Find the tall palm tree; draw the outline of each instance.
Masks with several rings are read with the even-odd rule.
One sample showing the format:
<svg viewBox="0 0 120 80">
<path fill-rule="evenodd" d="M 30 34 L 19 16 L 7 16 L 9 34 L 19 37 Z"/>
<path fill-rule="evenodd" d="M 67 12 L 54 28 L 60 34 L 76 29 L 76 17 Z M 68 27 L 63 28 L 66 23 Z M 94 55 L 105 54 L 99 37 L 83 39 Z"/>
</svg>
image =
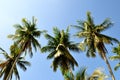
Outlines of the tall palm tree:
<svg viewBox="0 0 120 80">
<path fill-rule="evenodd" d="M 72 75 L 74 74 L 69 71 L 66 73 L 65 73 L 64 77 L 65 75 L 65 80 L 87 80 L 86 69 L 85 67 L 81 67 L 79 71 L 74 75 Z"/>
<path fill-rule="evenodd" d="M 18 46 L 19 44 L 22 50 L 22 53 L 24 51 L 28 51 L 31 57 L 32 57 L 33 54 L 32 49 L 32 45 L 36 52 L 38 46 L 39 49 L 41 47 L 39 42 L 38 42 L 37 38 L 40 37 L 41 33 L 45 31 L 41 31 L 36 28 L 36 21 L 37 21 L 33 16 L 32 21 L 29 21 L 24 18 L 22 20 L 22 25 L 18 24 L 16 24 L 13 26 L 17 29 L 16 30 L 15 34 L 12 34 L 8 35 L 8 38 L 12 38 L 12 40 L 14 40 L 17 44 L 18 42 Z"/>
<path fill-rule="evenodd" d="M 64 77 L 65 75 L 65 80 L 106 80 L 108 77 L 103 71 L 101 68 L 95 69 L 91 76 L 88 76 L 86 72 L 86 68 L 84 67 L 80 68 L 80 69 L 74 76 L 70 71 L 65 74 Z"/>
<path fill-rule="evenodd" d="M 116 65 L 114 69 L 114 70 L 118 70 L 119 67 L 120 69 L 120 43 L 118 46 L 113 48 L 113 53 L 117 54 L 115 55 L 110 57 L 110 60 L 119 60 L 119 63 L 117 64 Z"/>
<path fill-rule="evenodd" d="M 75 77 L 75 80 L 87 80 L 86 72 L 86 68 L 84 67 L 80 69 L 77 73 Z"/>
<path fill-rule="evenodd" d="M 47 56 L 47 59 L 52 59 L 52 58 L 54 59 L 52 63 L 53 70 L 56 71 L 59 66 L 63 75 L 68 71 L 72 71 L 72 68 L 74 71 L 74 65 L 78 66 L 78 65 L 77 61 L 73 58 L 69 51 L 69 50 L 78 51 L 79 51 L 79 48 L 77 46 L 77 44 L 76 44 L 71 41 L 70 40 L 69 28 L 68 27 L 66 31 L 62 30 L 61 32 L 59 29 L 55 27 L 56 28 L 53 28 L 54 37 L 48 34 L 45 34 L 46 39 L 48 40 L 48 44 L 41 49 L 42 52 L 47 52 L 51 53 Z"/>
<path fill-rule="evenodd" d="M 15 65 L 18 59 L 22 54 L 24 51 L 25 53 L 28 52 L 32 58 L 33 53 L 32 52 L 32 46 L 35 50 L 36 52 L 37 48 L 40 48 L 40 44 L 36 38 L 40 37 L 41 33 L 45 31 L 39 31 L 36 27 L 36 20 L 33 16 L 32 21 L 29 21 L 24 18 L 22 20 L 22 24 L 24 25 L 17 24 L 14 26 L 16 29 L 16 31 L 14 35 L 9 35 L 8 37 L 13 39 L 21 48 L 21 51 L 20 49 L 19 54 L 14 62 L 10 71 L 7 79 L 6 80 L 8 80 L 8 78 L 9 78 L 11 73 L 12 73 L 13 68 Z"/>
<path fill-rule="evenodd" d="M 102 34 L 100 33 L 103 31 L 107 29 L 109 29 L 112 24 L 109 19 L 105 19 L 101 24 L 97 25 L 95 25 L 93 19 L 90 14 L 90 12 L 87 12 L 87 20 L 85 21 L 78 21 L 78 25 L 76 26 L 74 26 L 80 30 L 76 35 L 77 36 L 80 38 L 84 38 L 85 39 L 81 42 L 83 43 L 80 43 L 80 48 L 82 44 L 82 47 L 87 49 L 87 56 L 90 56 L 95 57 L 96 55 L 95 53 L 98 51 L 99 54 L 106 63 L 108 67 L 110 73 L 112 77 L 112 80 L 115 80 L 115 78 L 110 65 L 106 56 L 107 50 L 105 46 L 105 44 L 112 44 L 113 41 L 118 42 L 118 40 L 109 36 Z"/>
<path fill-rule="evenodd" d="M 4 55 L 2 56 L 4 56 L 6 60 L 4 61 L 0 61 L 0 77 L 3 77 L 3 80 L 6 80 L 10 70 L 11 70 L 14 60 L 15 61 L 17 54 L 18 56 L 18 51 L 20 51 L 20 47 L 19 49 L 17 45 L 13 45 L 13 47 L 12 45 L 10 49 L 11 53 L 9 54 L 4 50 L 1 48 L 0 49 L 2 52 L 0 53 Z M 24 57 L 19 57 L 13 69 L 11 74 L 10 75 L 9 80 L 12 80 L 13 73 L 16 77 L 16 80 L 20 80 L 20 77 L 19 72 L 17 68 L 18 65 L 23 71 L 26 71 L 27 67 L 25 66 L 30 66 L 30 63 L 29 62 L 24 60 Z"/>
<path fill-rule="evenodd" d="M 93 74 L 90 76 L 88 80 L 105 80 L 109 77 L 100 69 L 95 69 L 97 70 L 94 70 Z"/>
<path fill-rule="evenodd" d="M 86 68 L 84 67 L 80 68 L 80 70 L 74 75 L 72 75 L 74 74 L 69 71 L 66 73 L 65 73 L 64 77 L 65 75 L 65 80 L 88 80 L 87 77 L 86 73 L 86 69 Z"/>
</svg>

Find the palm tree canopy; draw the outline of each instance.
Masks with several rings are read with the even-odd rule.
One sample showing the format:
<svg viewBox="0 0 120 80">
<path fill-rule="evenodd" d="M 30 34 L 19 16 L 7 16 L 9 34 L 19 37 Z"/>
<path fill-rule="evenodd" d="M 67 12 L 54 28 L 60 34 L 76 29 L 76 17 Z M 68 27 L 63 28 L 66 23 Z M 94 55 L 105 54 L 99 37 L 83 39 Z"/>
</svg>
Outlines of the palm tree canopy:
<svg viewBox="0 0 120 80">
<path fill-rule="evenodd" d="M 74 76 L 72 72 L 71 71 L 67 71 L 64 75 L 64 80 L 74 80 Z"/>
<path fill-rule="evenodd" d="M 116 60 L 120 61 L 120 43 L 118 46 L 113 48 L 113 53 L 114 53 L 116 54 L 112 56 L 111 55 L 110 60 Z M 114 70 L 118 70 L 120 67 L 120 62 L 118 64 L 117 63 L 115 67 Z"/>
<path fill-rule="evenodd" d="M 41 33 L 45 31 L 39 31 L 36 27 L 36 21 L 37 21 L 33 16 L 32 21 L 29 21 L 24 18 L 22 20 L 22 25 L 18 24 L 14 25 L 14 26 L 16 29 L 16 31 L 14 35 L 8 35 L 8 38 L 11 38 L 17 43 L 21 46 L 22 50 L 23 51 L 27 51 L 28 50 L 31 56 L 33 55 L 32 52 L 32 45 L 34 48 L 36 52 L 38 46 L 38 48 L 40 48 L 40 44 L 37 40 L 36 38 L 40 37 Z"/>
<path fill-rule="evenodd" d="M 87 47 L 87 56 L 90 56 L 95 57 L 96 54 L 95 54 L 97 50 L 98 52 L 103 59 L 104 56 L 100 53 L 107 53 L 107 49 L 105 47 L 104 43 L 108 44 L 112 44 L 112 42 L 119 42 L 118 40 L 109 36 L 102 34 L 100 33 L 103 31 L 109 29 L 112 24 L 109 19 L 105 19 L 101 24 L 97 25 L 95 25 L 92 17 L 91 16 L 90 12 L 87 12 L 87 20 L 85 21 L 78 21 L 78 25 L 77 26 L 73 26 L 79 29 L 80 31 L 75 35 L 78 36 L 80 38 L 84 38 L 84 40 L 81 44 L 80 42 L 80 48 L 82 45 L 82 48 Z"/>
<path fill-rule="evenodd" d="M 75 77 L 76 79 L 74 80 L 87 80 L 86 77 L 86 68 L 84 67 L 80 69 L 77 73 Z"/>
<path fill-rule="evenodd" d="M 100 68 L 95 70 L 94 70 L 93 74 L 89 77 L 89 80 L 107 80 L 108 76 L 104 73 L 104 70 L 103 72 Z"/>
<path fill-rule="evenodd" d="M 76 61 L 72 56 L 69 51 L 69 50 L 78 51 L 79 51 L 79 48 L 77 46 L 77 44 L 76 44 L 71 41 L 70 40 L 69 28 L 68 27 L 66 31 L 62 30 L 61 32 L 59 29 L 55 27 L 56 28 L 53 28 L 54 37 L 48 34 L 45 34 L 45 36 L 48 41 L 48 42 L 47 46 L 45 46 L 40 50 L 43 52 L 50 52 L 50 53 L 47 57 L 47 59 L 52 59 L 52 58 L 54 59 L 52 64 L 54 72 L 55 71 L 57 71 L 55 70 L 59 67 L 58 66 L 62 68 L 62 70 L 61 68 L 63 75 L 64 73 L 64 71 L 70 69 L 70 68 L 74 69 L 74 65 L 78 66 L 77 62 Z"/>
<path fill-rule="evenodd" d="M 4 76 L 3 79 L 6 80 L 7 77 L 9 72 L 11 69 L 13 63 L 16 58 L 18 51 L 20 51 L 20 47 L 19 49 L 16 45 L 17 44 L 13 45 L 12 45 L 10 49 L 12 53 L 8 54 L 6 51 L 1 48 L 0 49 L 2 52 L 0 53 L 4 55 L 2 56 L 4 56 L 6 60 L 4 61 L 0 61 L 0 77 Z M 22 70 L 26 71 L 27 67 L 25 66 L 30 66 L 30 63 L 29 62 L 24 60 L 24 57 L 19 57 L 19 59 L 18 59 L 16 64 L 12 72 L 12 74 L 11 74 L 9 79 L 12 80 L 13 73 L 16 77 L 16 80 L 20 80 L 19 71 L 18 73 L 17 64 Z M 13 49 L 14 46 L 14 51 Z"/>
</svg>

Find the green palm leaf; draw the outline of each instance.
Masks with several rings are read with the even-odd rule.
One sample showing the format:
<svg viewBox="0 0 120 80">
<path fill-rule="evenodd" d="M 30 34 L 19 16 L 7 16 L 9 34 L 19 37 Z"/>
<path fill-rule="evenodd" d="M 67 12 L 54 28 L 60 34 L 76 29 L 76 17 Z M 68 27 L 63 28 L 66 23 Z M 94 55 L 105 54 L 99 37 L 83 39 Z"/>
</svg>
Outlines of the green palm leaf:
<svg viewBox="0 0 120 80">
<path fill-rule="evenodd" d="M 16 76 L 16 80 L 18 79 L 19 80 L 20 80 L 19 71 L 18 73 L 17 67 L 15 67 L 14 72 L 15 76 Z M 12 79 L 12 78 L 11 77 L 11 79 Z"/>
<path fill-rule="evenodd" d="M 47 59 L 49 59 L 53 58 L 57 51 L 56 50 L 52 52 L 47 56 Z"/>
<path fill-rule="evenodd" d="M 115 55 L 110 57 L 109 59 L 112 60 L 118 60 L 119 62 L 120 58 L 120 45 L 118 45 L 118 46 L 113 48 L 113 53 L 117 54 Z M 120 62 L 117 64 L 116 65 L 114 68 L 115 71 L 119 69 L 120 67 Z"/>
<path fill-rule="evenodd" d="M 119 69 L 117 68 L 120 68 L 120 63 L 118 63 L 115 67 L 114 69 L 115 71 Z"/>
<path fill-rule="evenodd" d="M 76 80 L 86 80 L 86 68 L 82 68 L 78 71 L 80 72 L 77 72 L 76 76 Z"/>
<path fill-rule="evenodd" d="M 120 60 L 120 56 L 116 55 L 115 56 L 111 56 L 110 59 L 111 60 Z"/>
<path fill-rule="evenodd" d="M 0 48 L 1 52 L 2 50 L 1 54 L 3 54 L 3 55 L 6 59 L 10 58 L 8 54 L 4 49 Z"/>
</svg>

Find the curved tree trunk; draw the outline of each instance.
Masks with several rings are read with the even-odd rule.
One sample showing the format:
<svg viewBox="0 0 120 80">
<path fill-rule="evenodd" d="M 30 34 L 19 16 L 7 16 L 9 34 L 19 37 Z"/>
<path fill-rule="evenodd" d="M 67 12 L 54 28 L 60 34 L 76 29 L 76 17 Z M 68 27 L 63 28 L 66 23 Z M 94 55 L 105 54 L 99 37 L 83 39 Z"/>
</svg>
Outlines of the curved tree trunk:
<svg viewBox="0 0 120 80">
<path fill-rule="evenodd" d="M 10 77 L 12 73 L 16 63 L 17 63 L 17 62 L 19 58 L 22 54 L 25 49 L 25 45 L 23 45 L 20 51 L 16 57 L 16 58 L 13 63 L 11 68 L 5 80 L 9 80 Z"/>
<path fill-rule="evenodd" d="M 12 73 L 16 63 L 17 63 L 18 58 L 22 55 L 20 53 L 16 58 L 12 65 L 12 66 L 6 78 L 6 79 L 3 80 L 9 80 L 10 77 Z"/>
<path fill-rule="evenodd" d="M 112 69 L 108 60 L 105 54 L 103 53 L 101 53 L 105 56 L 103 58 L 106 63 L 110 74 L 112 78 L 112 80 L 115 80 L 115 77 L 113 73 Z"/>
</svg>

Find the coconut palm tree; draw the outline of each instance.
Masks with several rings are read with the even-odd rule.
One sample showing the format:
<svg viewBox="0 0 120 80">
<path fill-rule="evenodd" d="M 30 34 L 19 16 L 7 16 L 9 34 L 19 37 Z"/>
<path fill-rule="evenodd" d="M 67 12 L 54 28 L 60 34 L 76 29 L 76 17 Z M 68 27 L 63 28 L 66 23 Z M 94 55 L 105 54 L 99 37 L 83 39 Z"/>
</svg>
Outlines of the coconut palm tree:
<svg viewBox="0 0 120 80">
<path fill-rule="evenodd" d="M 2 50 L 1 55 L 2 53 L 5 58 L 4 62 L 2 59 L 0 62 L 0 77 L 3 77 L 3 80 L 6 80 L 10 70 L 11 70 L 14 60 L 15 61 L 17 54 L 18 56 L 18 51 L 20 51 L 20 47 L 19 49 L 17 45 L 12 45 L 10 49 L 11 53 L 9 54 L 4 50 L 1 48 L 0 47 L 1 52 Z M 24 60 L 24 57 L 19 57 L 13 69 L 11 74 L 10 75 L 9 79 L 7 80 L 12 80 L 13 73 L 16 77 L 16 80 L 20 80 L 20 77 L 19 72 L 17 68 L 18 65 L 23 71 L 26 71 L 27 67 L 25 66 L 30 66 L 30 63 L 29 62 Z"/>
<path fill-rule="evenodd" d="M 114 69 L 114 70 L 118 70 L 120 67 L 120 43 L 118 46 L 113 48 L 113 53 L 117 54 L 115 55 L 110 57 L 110 60 L 119 60 L 119 63 L 117 64 L 116 65 Z"/>
<path fill-rule="evenodd" d="M 78 66 L 78 65 L 77 61 L 73 58 L 69 51 L 69 50 L 78 51 L 79 51 L 79 48 L 77 46 L 77 44 L 76 44 L 71 41 L 70 41 L 69 26 L 66 31 L 63 30 L 61 31 L 57 28 L 56 27 L 54 28 L 53 29 L 54 36 L 48 35 L 50 34 L 45 34 L 46 39 L 48 40 L 48 44 L 41 49 L 42 52 L 47 52 L 51 53 L 47 56 L 47 59 L 54 59 L 52 63 L 53 70 L 56 71 L 59 66 L 63 75 L 68 71 L 72 71 L 71 69 L 75 70 L 74 69 L 74 65 Z"/>
<path fill-rule="evenodd" d="M 91 76 L 88 76 L 86 72 L 87 69 L 84 67 L 80 68 L 80 69 L 74 76 L 73 73 L 69 72 L 68 72 L 63 76 L 65 76 L 65 80 L 106 80 L 108 77 L 104 72 L 102 69 L 102 68 L 95 69 Z"/>
<path fill-rule="evenodd" d="M 12 34 L 8 35 L 8 38 L 12 38 L 12 40 L 14 40 L 17 44 L 18 42 L 18 46 L 19 44 L 22 50 L 22 53 L 24 51 L 28 51 L 28 52 L 32 58 L 33 53 L 32 50 L 32 46 L 35 50 L 36 51 L 38 46 L 38 48 L 40 48 L 40 44 L 37 39 L 39 36 L 40 38 L 41 33 L 45 31 L 41 31 L 36 28 L 36 21 L 37 21 L 33 16 L 32 21 L 29 21 L 24 18 L 22 20 L 22 25 L 18 24 L 16 24 L 13 26 L 17 29 L 16 30 L 15 34 Z"/>
<path fill-rule="evenodd" d="M 84 67 L 80 69 L 77 73 L 75 77 L 75 80 L 87 80 L 86 69 L 85 67 Z"/>
<path fill-rule="evenodd" d="M 15 34 L 11 35 L 8 36 L 8 37 L 13 39 L 20 47 L 21 49 L 18 54 L 16 60 L 14 62 L 10 71 L 7 79 L 6 80 L 8 80 L 8 78 L 9 78 L 11 73 L 12 73 L 13 68 L 15 65 L 18 59 L 22 54 L 23 52 L 27 53 L 28 52 L 32 58 L 33 53 L 32 52 L 32 46 L 35 50 L 36 52 L 37 48 L 40 48 L 40 44 L 36 38 L 40 37 L 41 33 L 45 31 L 39 31 L 36 27 L 36 20 L 33 16 L 32 21 L 29 21 L 24 18 L 22 20 L 22 24 L 24 25 L 17 24 L 14 26 L 16 29 L 16 30 Z"/>
<path fill-rule="evenodd" d="M 93 73 L 89 78 L 88 80 L 105 80 L 109 77 L 100 69 L 95 69 Z"/>
<path fill-rule="evenodd" d="M 112 44 L 113 40 L 114 42 L 118 42 L 118 40 L 109 36 L 102 34 L 100 33 L 103 31 L 109 29 L 112 24 L 109 19 L 105 19 L 101 24 L 97 25 L 95 25 L 93 19 L 90 14 L 90 12 L 87 12 L 87 20 L 85 21 L 78 21 L 78 25 L 76 26 L 75 27 L 80 30 L 76 35 L 76 36 L 80 38 L 84 38 L 85 39 L 81 42 L 83 43 L 80 43 L 79 47 L 83 46 L 82 47 L 83 51 L 85 49 L 83 49 L 84 47 L 87 51 L 87 56 L 91 56 L 94 57 L 96 56 L 96 52 L 100 53 L 99 54 L 106 63 L 108 67 L 110 73 L 112 77 L 112 80 L 115 80 L 115 78 L 110 65 L 106 56 L 107 50 L 105 46 L 105 44 Z"/>
<path fill-rule="evenodd" d="M 72 75 L 74 74 L 69 71 L 66 73 L 65 72 L 64 78 L 65 76 L 65 80 L 88 80 L 87 77 L 86 73 L 86 69 L 86 68 L 84 67 L 80 68 L 80 70 L 74 75 Z"/>
</svg>

